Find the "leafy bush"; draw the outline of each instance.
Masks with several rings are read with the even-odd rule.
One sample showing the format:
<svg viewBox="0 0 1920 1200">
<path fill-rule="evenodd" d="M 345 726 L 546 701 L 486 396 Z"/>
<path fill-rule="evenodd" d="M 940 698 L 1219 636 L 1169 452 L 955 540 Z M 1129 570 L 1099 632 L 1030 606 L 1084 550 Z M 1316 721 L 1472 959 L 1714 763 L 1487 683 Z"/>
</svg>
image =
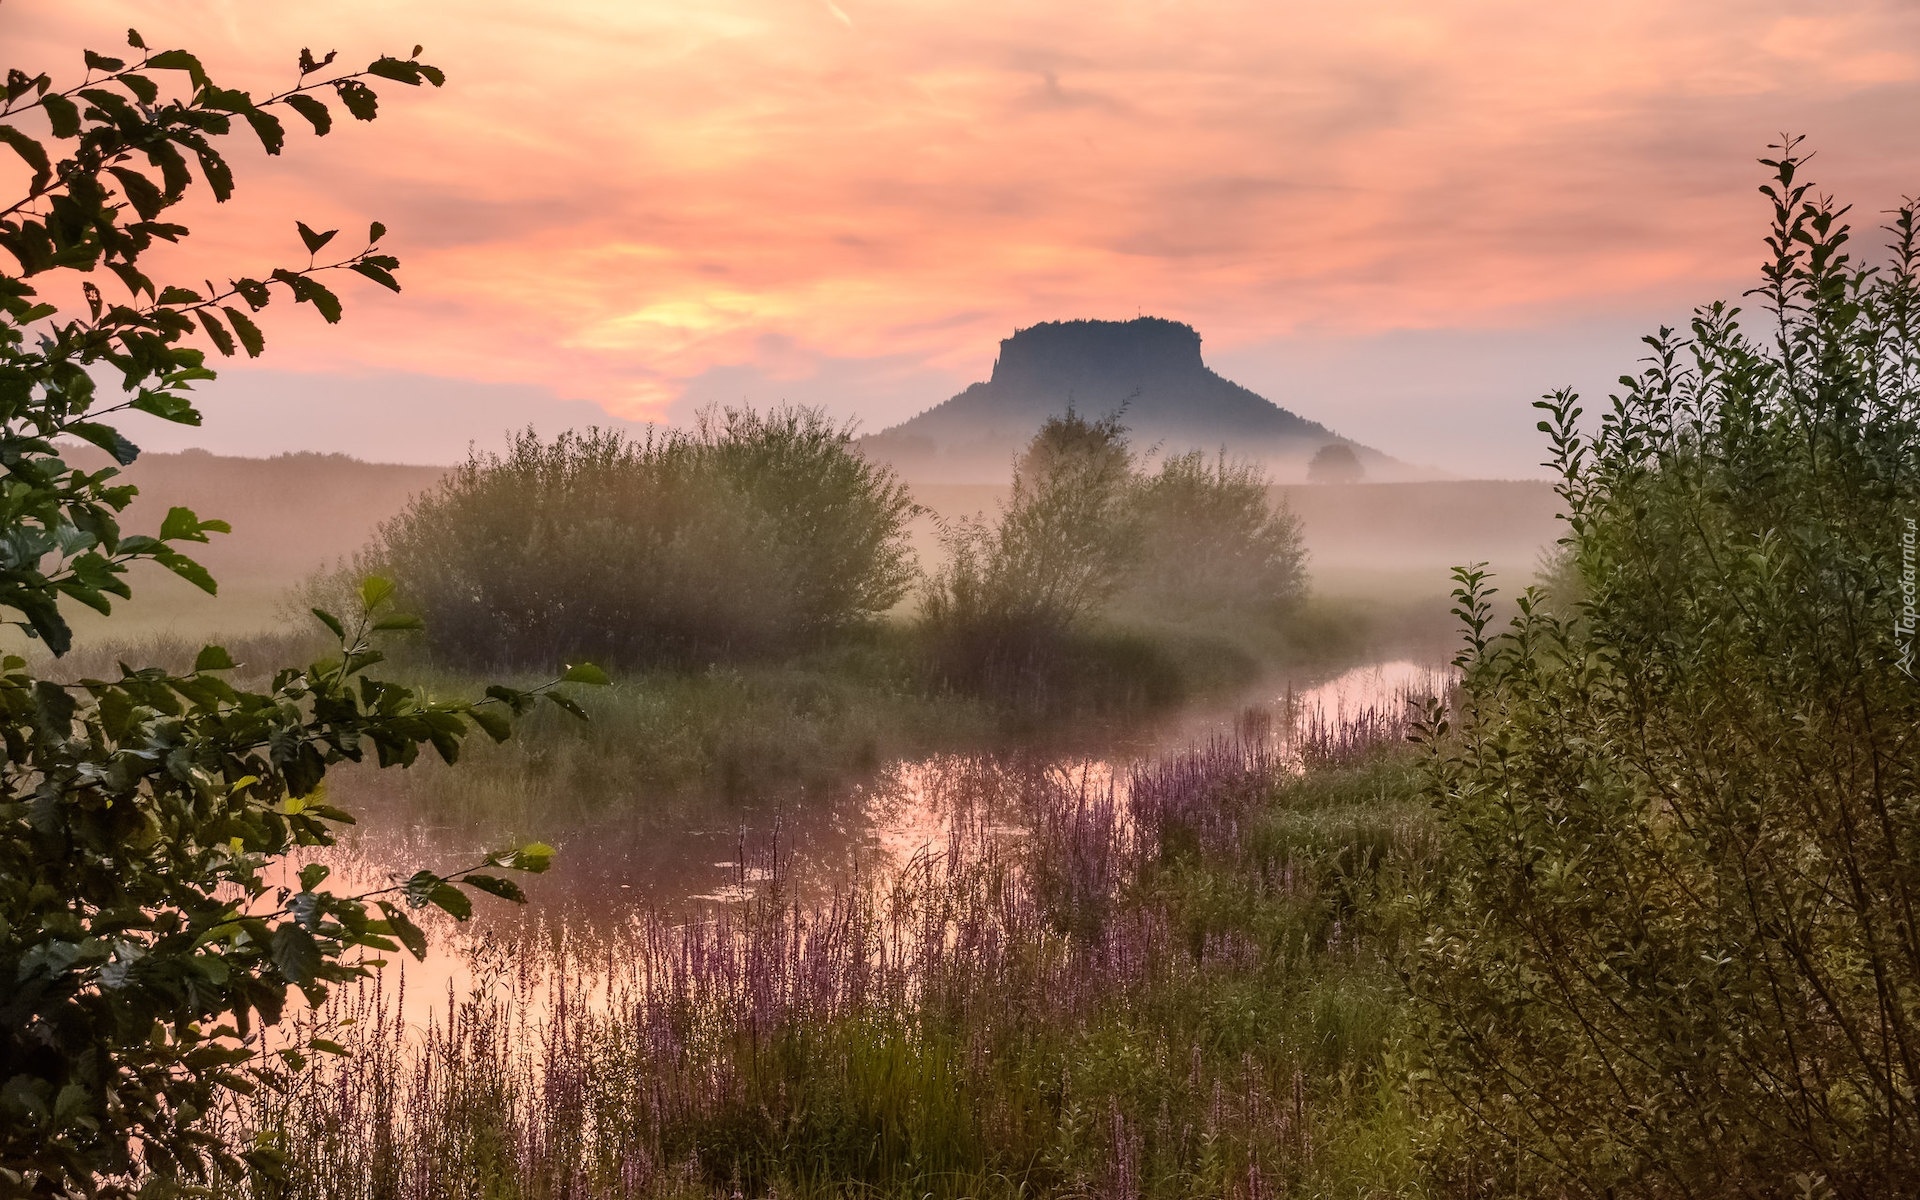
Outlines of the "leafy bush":
<svg viewBox="0 0 1920 1200">
<path fill-rule="evenodd" d="M 1101 617 L 1171 623 L 1271 623 L 1293 609 L 1305 593 L 1305 560 L 1296 519 L 1272 508 L 1265 479 L 1258 468 L 1192 453 L 1170 457 L 1151 475 L 1139 470 L 1124 427 L 1113 417 L 1091 422 L 1071 410 L 1044 423 L 1018 462 L 1011 495 L 996 525 L 963 521 L 947 530 L 948 561 L 926 589 L 921 615 L 949 676 L 1004 675 L 1009 668 L 1042 669 Z"/>
<path fill-rule="evenodd" d="M 1305 556 L 1298 520 L 1285 510 L 1272 507 L 1266 478 L 1255 465 L 1230 462 L 1223 455 L 1210 462 L 1198 451 L 1167 458 L 1158 473 L 1142 481 L 1137 496 L 1139 550 L 1137 564 L 1121 601 L 1126 607 L 1166 620 L 1253 619 L 1271 622 L 1288 614 L 1304 599 L 1306 588 Z"/>
<path fill-rule="evenodd" d="M 419 872 L 405 884 L 355 896 L 334 893 L 317 862 L 292 873 L 288 854 L 329 843 L 349 815 L 322 802 L 319 788 L 332 765 L 372 755 L 382 766 L 410 764 L 426 746 L 451 762 L 475 727 L 500 740 L 540 693 L 495 687 L 484 701 L 437 702 L 368 675 L 381 658 L 372 636 L 413 622 L 379 614 L 392 588 L 376 578 L 358 589 L 355 618 L 319 614 L 335 637 L 335 654 L 307 666 L 272 671 L 264 692 L 234 687 L 232 655 L 209 645 L 184 672 L 123 667 L 72 682 L 37 677 L 19 655 L 0 659 L 0 1119 L 0 1195 L 130 1195 L 143 1175 L 162 1184 L 277 1168 L 269 1145 L 222 1145 L 203 1119 L 234 1094 L 276 1084 L 325 1044 L 286 1035 L 270 1050 L 259 1030 L 279 1023 L 293 987 L 318 1004 L 331 984 L 367 975 L 366 953 L 426 949 L 408 910 L 434 905 L 464 918 L 472 902 L 459 883 L 513 899 L 519 888 L 482 868 L 544 869 L 550 850 L 537 846 L 492 855 L 470 872 Z M 73 645 L 63 603 L 109 612 L 133 563 L 157 563 L 212 593 L 215 581 L 181 549 L 228 528 L 176 506 L 154 536 L 125 534 L 118 523 L 136 495 L 113 468 L 73 469 L 60 457 L 57 441 L 79 438 L 130 464 L 140 452 L 116 427 L 127 409 L 197 426 L 190 386 L 213 375 L 189 339 L 203 334 L 220 353 L 258 355 L 265 341 L 251 314 L 288 295 L 337 322 L 341 303 L 318 275 L 348 270 L 397 290 L 376 223 L 364 248 L 327 262 L 318 256 L 337 234 L 298 226 L 309 264 L 200 290 L 155 284 L 139 267 L 154 240 L 178 241 L 190 231 L 164 218 L 194 184 L 189 156 L 217 201 L 229 198 L 234 182 L 219 140 L 243 125 L 279 154 L 287 115 L 328 130 L 333 100 L 362 121 L 376 116 L 375 80 L 440 84 L 440 71 L 415 59 L 386 58 L 338 76 L 302 50 L 293 89 L 261 100 L 213 84 L 197 58 L 183 50 L 152 51 L 129 30 L 130 60 L 87 52 L 85 80 L 59 91 L 48 76 L 9 72 L 0 109 L 0 140 L 26 163 L 25 195 L 0 212 L 0 245 L 17 266 L 0 274 L 0 585 L 8 620 L 61 656 Z M 84 314 L 37 300 L 50 282 L 53 295 L 85 299 Z"/>
<path fill-rule="evenodd" d="M 805 643 L 883 612 L 902 597 L 914 573 L 904 527 L 915 509 L 893 474 L 852 452 L 849 431 L 808 408 L 760 414 L 740 409 L 705 414 L 691 433 L 651 433 L 641 439 L 596 429 L 543 441 L 529 430 L 513 438 L 505 454 L 478 454 L 384 527 L 368 558 L 398 578 L 410 603 L 427 617 L 434 649 L 456 661 L 515 664 L 580 654 L 643 663 L 736 656 Z"/>
<path fill-rule="evenodd" d="M 1804 159 L 1789 142 L 1769 165 L 1774 222 L 1758 320 L 1720 303 L 1697 311 L 1687 339 L 1667 329 L 1647 339 L 1653 355 L 1586 437 L 1571 393 L 1543 401 L 1568 515 L 1572 586 L 1551 606 L 1530 589 L 1506 630 L 1493 630 L 1484 573 L 1459 572 L 1469 635 L 1456 738 L 1437 738 L 1427 778 L 1453 833 L 1453 867 L 1414 981 L 1424 1014 L 1422 1087 L 1434 1165 L 1469 1194 L 1894 1196 L 1920 1193 L 1920 753 L 1920 685 L 1900 663 L 1912 646 L 1913 523 L 1920 517 L 1920 250 L 1913 202 L 1894 215 L 1891 264 L 1877 271 L 1853 262 L 1844 214 L 1798 179 Z"/>
</svg>

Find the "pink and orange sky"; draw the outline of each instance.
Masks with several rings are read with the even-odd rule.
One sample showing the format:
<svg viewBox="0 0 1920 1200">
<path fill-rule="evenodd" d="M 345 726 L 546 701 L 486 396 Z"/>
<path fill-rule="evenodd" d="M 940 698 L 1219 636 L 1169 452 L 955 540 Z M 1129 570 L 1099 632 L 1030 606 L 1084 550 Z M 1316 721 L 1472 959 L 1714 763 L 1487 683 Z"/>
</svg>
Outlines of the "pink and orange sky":
<svg viewBox="0 0 1920 1200">
<path fill-rule="evenodd" d="M 205 429 L 144 431 L 147 445 L 254 453 L 311 447 L 397 461 L 450 461 L 514 425 L 681 419 L 704 402 L 815 402 L 878 430 L 988 375 L 999 338 L 1038 320 L 1153 314 L 1194 323 L 1216 370 L 1301 413 L 1399 457 L 1481 475 L 1537 474 L 1530 398 L 1564 383 L 1599 390 L 1634 364 L 1638 336 L 1754 279 L 1764 216 L 1754 161 L 1783 128 L 1809 134 L 1821 183 L 1869 215 L 1920 189 L 1920 5 L 1908 0 L 1592 4 L 1183 0 L 896 2 L 865 0 L 546 1 L 3 0 L 0 29 L 7 64 L 71 75 L 83 44 L 110 51 L 132 24 L 154 45 L 186 45 L 236 87 L 284 87 L 302 45 L 361 61 L 421 44 L 450 79 L 441 92 L 389 88 L 381 121 L 293 139 L 284 158 L 239 154 L 240 192 L 220 218 L 195 225 L 194 272 L 255 270 L 299 256 L 291 221 L 356 229 L 379 217 L 404 263 L 402 296 L 351 288 L 346 323 L 328 329 L 309 311 L 273 311 L 268 356 L 210 385 Z"/>
</svg>

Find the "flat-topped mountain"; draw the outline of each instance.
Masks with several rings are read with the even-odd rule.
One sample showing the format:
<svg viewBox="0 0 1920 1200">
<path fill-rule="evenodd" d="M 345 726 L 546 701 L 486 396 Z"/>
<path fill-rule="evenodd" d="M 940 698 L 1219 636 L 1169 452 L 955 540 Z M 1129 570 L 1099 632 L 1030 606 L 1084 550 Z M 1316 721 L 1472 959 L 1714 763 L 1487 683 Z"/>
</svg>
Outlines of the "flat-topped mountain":
<svg viewBox="0 0 1920 1200">
<path fill-rule="evenodd" d="M 916 417 L 862 440 L 863 451 L 892 464 L 909 478 L 931 482 L 993 481 L 1006 477 L 1012 457 L 1046 418 L 1071 408 L 1093 418 L 1119 412 L 1142 449 L 1157 445 L 1162 452 L 1226 449 L 1230 454 L 1261 461 L 1282 481 L 1304 478 L 1307 459 L 1331 442 L 1351 445 L 1371 477 L 1398 477 L 1403 466 L 1212 372 L 1202 360 L 1200 334 L 1190 325 L 1150 316 L 1128 321 L 1079 320 L 1041 323 L 1003 340 L 991 377 Z"/>
</svg>

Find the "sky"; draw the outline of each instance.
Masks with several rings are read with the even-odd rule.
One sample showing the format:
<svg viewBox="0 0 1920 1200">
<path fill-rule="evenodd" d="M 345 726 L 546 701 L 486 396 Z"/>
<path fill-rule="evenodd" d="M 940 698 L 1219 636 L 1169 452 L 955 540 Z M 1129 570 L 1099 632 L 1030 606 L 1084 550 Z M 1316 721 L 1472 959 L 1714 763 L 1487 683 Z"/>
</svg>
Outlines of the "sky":
<svg viewBox="0 0 1920 1200">
<path fill-rule="evenodd" d="M 1816 179 L 1868 222 L 1920 186 L 1920 5 L 1908 0 L 1566 4 L 1421 0 L 1179 0 L 895 2 L 872 0 L 515 0 L 164 0 L 0 0 L 5 64 L 72 77 L 83 46 L 111 52 L 134 25 L 151 45 L 193 49 L 223 83 L 261 93 L 287 86 L 301 46 L 361 61 L 416 45 L 450 77 L 444 90 L 386 87 L 377 123 L 344 123 L 322 141 L 296 130 L 283 157 L 237 153 L 238 195 L 185 217 L 196 233 L 174 264 L 190 280 L 303 260 L 292 222 L 353 231 L 383 220 L 405 291 L 350 286 L 341 326 L 280 304 L 267 313 L 268 354 L 206 386 L 204 428 L 137 430 L 145 446 L 256 454 L 313 448 L 386 461 L 450 462 L 518 427 L 685 420 L 704 403 L 816 403 L 872 432 L 915 414 L 989 374 L 1000 338 L 1040 320 L 1160 316 L 1192 323 L 1219 372 L 1361 443 L 1459 475 L 1539 475 L 1531 399 L 1565 385 L 1599 398 L 1638 358 L 1640 336 L 1755 282 L 1766 218 L 1757 160 L 1784 130 L 1808 135 Z"/>
</svg>

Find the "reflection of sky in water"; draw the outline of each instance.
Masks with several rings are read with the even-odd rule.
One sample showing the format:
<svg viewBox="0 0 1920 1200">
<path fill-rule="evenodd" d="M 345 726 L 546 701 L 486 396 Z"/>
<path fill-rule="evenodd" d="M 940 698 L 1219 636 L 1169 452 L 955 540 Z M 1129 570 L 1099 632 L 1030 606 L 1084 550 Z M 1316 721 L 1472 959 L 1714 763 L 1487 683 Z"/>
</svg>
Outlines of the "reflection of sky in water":
<svg viewBox="0 0 1920 1200">
<path fill-rule="evenodd" d="M 744 901 L 775 887 L 796 903 L 823 895 L 857 877 L 886 879 L 921 854 L 974 853 L 1026 833 L 1033 788 L 1047 785 L 1094 798 L 1124 786 L 1128 766 L 1144 757 L 1181 750 L 1218 736 L 1286 736 L 1288 712 L 1344 721 L 1370 710 L 1397 711 L 1408 695 L 1435 694 L 1449 679 L 1444 669 L 1403 659 L 1363 666 L 1320 681 L 1266 687 L 1233 705 L 1183 714 L 1148 732 L 1122 737 L 1095 753 L 1013 746 L 990 753 L 942 754 L 895 762 L 832 787 L 782 790 L 744 797 L 717 795 L 657 806 L 639 799 L 571 828 L 541 832 L 560 852 L 549 875 L 515 876 L 530 896 L 525 908 L 476 895 L 474 919 L 462 926 L 429 913 L 422 919 L 433 948 L 426 963 L 405 962 L 408 1019 L 418 1020 L 474 980 L 504 941 L 527 939 L 568 943 L 575 954 L 604 934 L 618 934 L 644 912 L 671 912 L 688 921 L 710 920 L 717 907 Z M 341 789 L 363 820 L 347 842 L 327 853 L 335 891 L 363 891 L 397 882 L 424 863 L 443 870 L 472 864 L 516 840 L 505 831 L 422 822 L 402 802 L 369 808 Z M 284 881 L 295 887 L 292 864 Z"/>
</svg>

